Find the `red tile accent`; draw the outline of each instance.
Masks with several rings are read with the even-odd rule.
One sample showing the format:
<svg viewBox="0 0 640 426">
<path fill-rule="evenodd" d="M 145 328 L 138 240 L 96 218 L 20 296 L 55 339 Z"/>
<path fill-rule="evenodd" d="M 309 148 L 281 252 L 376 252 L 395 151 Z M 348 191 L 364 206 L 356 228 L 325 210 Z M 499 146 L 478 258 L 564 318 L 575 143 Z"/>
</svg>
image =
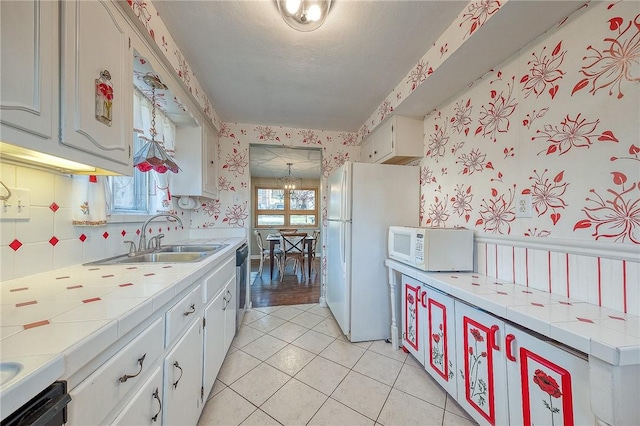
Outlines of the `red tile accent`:
<svg viewBox="0 0 640 426">
<path fill-rule="evenodd" d="M 560 301 L 559 303 L 564 305 L 568 305 L 572 306 L 572 303 L 568 302 Z"/>
<path fill-rule="evenodd" d="M 459 277 L 457 276 L 451 275 L 451 278 L 457 279 Z"/>
<path fill-rule="evenodd" d="M 139 235 L 141 231 L 138 229 L 136 231 L 137 236 L 138 235 Z"/>
<path fill-rule="evenodd" d="M 69 279 L 71 277 L 69 276 L 61 276 L 59 277 L 54 278 L 57 280 L 65 279 Z"/>
<path fill-rule="evenodd" d="M 472 275 L 473 278 L 479 278 L 479 276 L 477 275 Z"/>
<path fill-rule="evenodd" d="M 582 322 L 590 323 L 594 323 L 595 322 L 589 319 L 585 318 L 576 317 L 577 319 L 578 320 Z"/>
<path fill-rule="evenodd" d="M 26 331 L 28 329 L 46 325 L 50 324 L 51 323 L 47 320 L 41 320 L 43 321 L 39 321 L 23 325 L 23 327 Z"/>
<path fill-rule="evenodd" d="M 173 267 L 172 265 L 169 265 L 161 267 L 164 269 L 168 269 Z"/>
<path fill-rule="evenodd" d="M 131 286 L 134 284 L 132 283 L 123 283 L 125 284 L 120 284 L 119 287 L 124 287 Z"/>
<path fill-rule="evenodd" d="M 79 237 L 79 239 L 82 241 L 80 242 L 84 242 L 87 238 L 88 237 L 84 234 L 81 234 Z"/>
<path fill-rule="evenodd" d="M 29 301 L 16 304 L 15 306 L 19 308 L 20 307 L 36 304 L 37 304 L 37 301 L 33 300 L 31 301 Z"/>
<path fill-rule="evenodd" d="M 101 276 L 101 278 L 110 278 L 115 276 L 112 274 L 108 275 Z"/>
<path fill-rule="evenodd" d="M 478 283 L 472 282 L 471 285 L 476 286 L 480 286 L 480 284 Z"/>
<path fill-rule="evenodd" d="M 53 236 L 49 241 L 49 242 L 52 246 L 56 246 L 59 241 L 57 238 L 58 237 Z"/>
<path fill-rule="evenodd" d="M 532 302 L 531 305 L 539 307 L 544 307 L 544 305 L 540 303 Z"/>
<path fill-rule="evenodd" d="M 156 274 L 154 273 L 146 273 L 148 274 L 144 274 L 144 276 L 153 276 Z"/>
<path fill-rule="evenodd" d="M 493 282 L 494 285 L 503 285 L 503 283 L 497 282 Z"/>
<path fill-rule="evenodd" d="M 608 316 L 612 319 L 624 321 L 626 321 L 626 319 L 622 317 L 610 315 Z"/>
<path fill-rule="evenodd" d="M 30 288 L 28 287 L 22 287 L 20 288 L 10 289 L 10 292 L 14 292 L 27 290 Z"/>
<path fill-rule="evenodd" d="M 523 293 L 532 294 L 534 293 L 531 291 L 526 290 L 522 290 Z"/>
<path fill-rule="evenodd" d="M 133 266 L 132 267 L 128 267 L 125 269 L 130 270 L 137 269 L 137 267 Z"/>
<path fill-rule="evenodd" d="M 22 244 L 19 240 L 15 239 L 8 245 L 15 251 L 17 251 L 22 245 Z"/>
<path fill-rule="evenodd" d="M 109 233 L 105 231 L 102 236 L 103 236 L 104 239 L 108 239 L 109 235 Z"/>
<path fill-rule="evenodd" d="M 102 299 L 98 297 L 95 297 L 93 298 L 86 299 L 81 302 L 85 303 L 89 303 L 97 301 L 99 301 Z"/>
<path fill-rule="evenodd" d="M 121 231 L 121 235 L 124 237 L 127 233 L 124 229 Z"/>
<path fill-rule="evenodd" d="M 101 269 L 97 267 L 95 268 L 90 268 L 89 271 L 94 271 L 99 270 Z"/>
<path fill-rule="evenodd" d="M 54 212 L 56 212 L 59 208 L 59 206 L 54 202 L 48 207 Z"/>
<path fill-rule="evenodd" d="M 69 290 L 81 288 L 84 286 L 80 285 L 75 285 L 73 286 L 69 286 L 65 288 Z"/>
<path fill-rule="evenodd" d="M 497 294 L 505 295 L 509 295 L 508 294 L 507 292 L 498 291 Z"/>
</svg>

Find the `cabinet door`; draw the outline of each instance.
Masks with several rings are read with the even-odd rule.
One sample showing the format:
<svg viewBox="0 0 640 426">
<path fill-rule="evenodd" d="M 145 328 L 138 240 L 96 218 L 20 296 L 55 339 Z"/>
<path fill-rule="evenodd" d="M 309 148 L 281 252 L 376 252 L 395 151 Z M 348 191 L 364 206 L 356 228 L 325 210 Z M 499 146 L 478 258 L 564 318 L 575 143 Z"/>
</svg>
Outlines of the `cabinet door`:
<svg viewBox="0 0 640 426">
<path fill-rule="evenodd" d="M 425 367 L 431 375 L 450 394 L 456 397 L 457 391 L 456 377 L 457 373 L 456 350 L 455 346 L 456 342 L 455 313 L 454 302 L 453 298 L 427 287 L 426 304 L 428 317 L 424 326 L 425 338 Z"/>
<path fill-rule="evenodd" d="M 508 424 L 507 385 L 505 359 L 497 338 L 504 333 L 504 323 L 496 318 L 475 308 L 455 300 L 456 334 L 456 353 L 459 372 L 457 387 L 458 396 L 457 401 L 479 424 L 490 425 L 499 425 Z"/>
<path fill-rule="evenodd" d="M 224 306 L 225 316 L 225 336 L 224 353 L 226 354 L 235 335 L 236 327 L 237 301 L 237 294 L 235 274 L 229 281 L 226 287 L 226 295 L 225 297 L 226 301 Z"/>
<path fill-rule="evenodd" d="M 505 348 L 507 363 L 510 420 L 511 424 L 534 425 L 579 425 L 594 424 L 594 417 L 590 410 L 589 381 L 589 370 L 588 361 L 582 357 L 571 353 L 557 346 L 539 339 L 517 328 L 507 325 L 506 329 Z"/>
<path fill-rule="evenodd" d="M 213 385 L 225 356 L 225 310 L 224 310 L 226 290 L 224 288 L 206 307 L 204 313 L 205 322 L 204 331 L 204 352 L 203 377 L 204 395 L 207 396 Z"/>
<path fill-rule="evenodd" d="M 374 163 L 373 154 L 374 148 L 373 150 L 374 139 L 373 135 L 369 135 L 362 143 L 360 149 L 360 161 L 367 163 Z"/>
<path fill-rule="evenodd" d="M 394 145 L 394 118 L 390 118 L 387 122 L 382 124 L 380 128 L 376 132 L 374 142 L 374 161 L 377 162 L 382 161 L 386 157 L 393 153 Z"/>
<path fill-rule="evenodd" d="M 217 132 L 211 131 L 208 126 L 204 126 L 204 162 L 203 167 L 204 171 L 203 182 L 205 195 L 207 195 L 211 198 L 217 196 L 218 176 L 217 178 L 218 155 L 218 144 L 219 140 Z"/>
<path fill-rule="evenodd" d="M 38 143 L 57 144 L 58 48 L 58 11 L 56 2 L 48 1 L 1 1 L 0 6 L 0 88 L 0 122 L 2 126 L 2 141 L 27 146 L 38 150 Z M 36 144 L 25 144 L 25 136 Z"/>
<path fill-rule="evenodd" d="M 171 425 L 177 425 L 196 424 L 202 409 L 202 358 L 203 354 L 202 345 L 202 319 L 198 317 L 166 357 L 164 363 L 164 401 L 163 405 L 164 415 L 164 424 Z"/>
<path fill-rule="evenodd" d="M 114 421 L 113 424 L 126 426 L 133 425 L 162 425 L 162 382 L 162 368 L 158 367 L 151 376 L 134 395 L 130 398 L 129 402 Z"/>
<path fill-rule="evenodd" d="M 131 164 L 133 90 L 133 57 L 130 46 L 127 24 L 120 12 L 111 2 L 71 0 L 61 2 L 61 69 L 61 96 L 61 142 L 88 153 L 122 165 L 119 169 L 128 174 L 132 173 Z M 98 81 L 103 71 L 108 71 L 113 94 L 107 94 L 105 102 L 98 99 Z"/>
<path fill-rule="evenodd" d="M 421 303 L 423 294 L 422 290 L 423 284 L 415 279 L 402 275 L 402 346 L 417 359 L 420 363 L 424 365 L 424 347 L 422 331 L 422 317 L 424 314 L 424 309 Z"/>
</svg>

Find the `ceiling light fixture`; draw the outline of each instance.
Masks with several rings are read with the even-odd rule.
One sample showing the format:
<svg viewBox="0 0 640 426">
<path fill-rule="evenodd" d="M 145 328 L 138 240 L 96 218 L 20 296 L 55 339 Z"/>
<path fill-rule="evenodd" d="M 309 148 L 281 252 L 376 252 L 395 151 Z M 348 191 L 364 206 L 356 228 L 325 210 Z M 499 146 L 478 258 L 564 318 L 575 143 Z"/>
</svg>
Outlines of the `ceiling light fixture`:
<svg viewBox="0 0 640 426">
<path fill-rule="evenodd" d="M 323 24 L 330 9 L 331 0 L 277 0 L 278 7 L 280 14 L 285 22 L 292 28 L 299 31 L 306 32 L 312 31 L 318 28 Z"/>
<path fill-rule="evenodd" d="M 285 190 L 290 190 L 288 191 L 294 190 L 298 187 L 300 187 L 300 179 L 293 176 L 291 172 L 291 167 L 294 163 L 287 163 L 288 169 L 288 174 L 284 177 L 278 179 L 281 187 Z"/>
<path fill-rule="evenodd" d="M 168 170 L 176 174 L 180 170 L 176 163 L 170 158 L 158 141 L 154 140 L 157 134 L 155 127 L 156 105 L 156 100 L 155 93 L 156 89 L 166 90 L 169 88 L 156 76 L 149 72 L 143 77 L 143 81 L 152 88 L 152 110 L 150 134 L 151 140 L 146 142 L 144 146 L 134 155 L 134 167 L 143 172 L 154 170 L 158 173 L 164 173 Z"/>
</svg>

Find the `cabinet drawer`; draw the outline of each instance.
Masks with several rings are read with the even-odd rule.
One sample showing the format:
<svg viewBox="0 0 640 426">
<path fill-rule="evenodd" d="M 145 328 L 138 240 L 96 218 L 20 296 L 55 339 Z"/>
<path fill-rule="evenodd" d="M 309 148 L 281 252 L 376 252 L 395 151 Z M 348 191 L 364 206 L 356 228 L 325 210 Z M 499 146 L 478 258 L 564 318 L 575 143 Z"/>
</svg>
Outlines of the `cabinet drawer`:
<svg viewBox="0 0 640 426">
<path fill-rule="evenodd" d="M 166 332 L 165 347 L 168 347 L 181 333 L 187 325 L 191 323 L 193 318 L 197 316 L 201 310 L 202 306 L 202 287 L 199 283 L 194 289 L 167 311 L 166 316 Z"/>
<path fill-rule="evenodd" d="M 133 397 L 114 421 L 113 424 L 126 426 L 135 425 L 158 425 L 162 424 L 162 405 L 161 405 L 163 390 L 163 383 L 162 368 L 158 366 L 151 376 Z"/>
<path fill-rule="evenodd" d="M 161 317 L 151 325 L 122 349 L 113 357 L 99 368 L 79 385 L 70 392 L 72 400 L 68 407 L 68 424 L 75 425 L 99 424 L 119 403 L 126 394 L 141 383 L 141 378 L 145 377 L 148 370 L 162 354 L 163 348 L 162 344 L 163 330 Z"/>
<path fill-rule="evenodd" d="M 232 256 L 229 260 L 204 279 L 204 283 L 203 300 L 205 304 L 211 300 L 224 286 L 235 273 L 235 256 Z"/>
</svg>

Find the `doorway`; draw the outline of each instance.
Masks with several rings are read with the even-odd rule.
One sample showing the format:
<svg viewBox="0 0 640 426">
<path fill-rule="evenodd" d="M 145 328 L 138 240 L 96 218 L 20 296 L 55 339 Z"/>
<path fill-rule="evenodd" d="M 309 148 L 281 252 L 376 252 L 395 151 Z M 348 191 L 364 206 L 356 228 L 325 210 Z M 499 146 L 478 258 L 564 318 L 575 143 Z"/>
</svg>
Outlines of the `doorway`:
<svg viewBox="0 0 640 426">
<path fill-rule="evenodd" d="M 317 247 L 321 247 L 319 230 L 321 226 L 322 150 L 318 148 L 296 148 L 256 144 L 249 147 L 249 167 L 251 179 L 251 225 L 249 231 L 250 238 L 251 272 L 251 299 L 253 307 L 314 303 L 320 299 L 321 287 L 321 262 L 319 253 L 314 259 L 311 274 L 308 273 L 308 264 L 304 266 L 308 276 L 303 276 L 301 269 L 294 269 L 294 262 L 287 262 L 282 277 L 278 265 L 279 257 L 269 258 L 268 254 L 272 239 L 282 231 L 296 231 L 318 236 L 314 246 L 314 253 L 318 252 Z M 258 274 L 262 252 L 259 247 L 255 231 L 259 232 L 267 254 L 263 260 L 262 274 Z M 291 177 L 297 185 L 293 190 L 284 188 L 282 179 L 286 177 Z M 279 241 L 272 243 L 279 249 Z"/>
</svg>

